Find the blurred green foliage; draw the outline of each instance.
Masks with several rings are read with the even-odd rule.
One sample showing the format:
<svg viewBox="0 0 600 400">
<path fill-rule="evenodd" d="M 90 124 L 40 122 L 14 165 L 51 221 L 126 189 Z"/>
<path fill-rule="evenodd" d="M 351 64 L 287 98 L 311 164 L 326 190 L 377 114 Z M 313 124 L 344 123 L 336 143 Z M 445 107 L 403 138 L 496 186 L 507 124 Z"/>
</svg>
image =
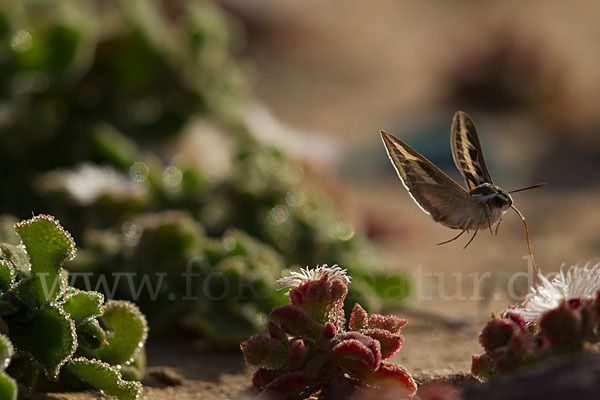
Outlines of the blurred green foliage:
<svg viewBox="0 0 600 400">
<path fill-rule="evenodd" d="M 108 275 L 107 288 L 115 287 L 119 297 L 137 300 L 153 326 L 172 327 L 174 319 L 220 345 L 236 344 L 265 322 L 261 313 L 284 301 L 280 294 L 273 295 L 273 281 L 287 267 L 339 263 L 355 278 L 346 301 L 350 309 L 356 300 L 375 312 L 384 300 L 399 300 L 408 294 L 406 279 L 375 273 L 378 261 L 354 227 L 338 218 L 333 200 L 311 181 L 303 169 L 279 150 L 258 142 L 244 122 L 247 86 L 243 67 L 233 56 L 238 37 L 236 25 L 210 1 L 165 2 L 140 0 L 26 0 L 0 5 L 0 166 L 0 178 L 7 189 L 0 198 L 1 210 L 23 217 L 38 209 L 56 214 L 84 246 L 74 270 Z M 181 270 L 200 258 L 204 262 L 200 286 L 212 272 L 242 284 L 244 295 L 233 294 L 217 299 L 185 302 Z M 167 273 L 167 285 L 155 300 L 145 290 L 138 296 L 122 288 L 126 279 L 115 283 L 114 271 L 133 273 L 138 288 L 145 274 Z M 232 251 L 226 244 L 236 242 Z"/>
</svg>

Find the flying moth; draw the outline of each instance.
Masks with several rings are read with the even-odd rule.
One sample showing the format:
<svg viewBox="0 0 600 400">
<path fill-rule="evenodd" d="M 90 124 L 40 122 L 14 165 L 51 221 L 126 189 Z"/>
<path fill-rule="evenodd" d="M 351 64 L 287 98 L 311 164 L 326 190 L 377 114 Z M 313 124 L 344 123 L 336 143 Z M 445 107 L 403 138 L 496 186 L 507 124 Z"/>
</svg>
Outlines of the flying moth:
<svg viewBox="0 0 600 400">
<path fill-rule="evenodd" d="M 533 257 L 529 240 L 527 224 L 523 215 L 514 205 L 511 193 L 541 187 L 546 184 L 539 184 L 508 192 L 494 184 L 486 165 L 476 128 L 474 123 L 467 113 L 459 111 L 454 114 L 451 130 L 451 145 L 454 162 L 465 181 L 466 190 L 409 145 L 387 132 L 381 131 L 382 139 L 389 157 L 401 181 L 416 204 L 436 221 L 450 228 L 460 230 L 459 235 L 438 244 L 444 244 L 454 241 L 466 232 L 474 232 L 464 248 L 472 242 L 479 230 L 488 228 L 491 234 L 494 227 L 496 236 L 503 216 L 510 207 L 519 215 L 524 224 L 529 253 L 533 264 Z"/>
</svg>

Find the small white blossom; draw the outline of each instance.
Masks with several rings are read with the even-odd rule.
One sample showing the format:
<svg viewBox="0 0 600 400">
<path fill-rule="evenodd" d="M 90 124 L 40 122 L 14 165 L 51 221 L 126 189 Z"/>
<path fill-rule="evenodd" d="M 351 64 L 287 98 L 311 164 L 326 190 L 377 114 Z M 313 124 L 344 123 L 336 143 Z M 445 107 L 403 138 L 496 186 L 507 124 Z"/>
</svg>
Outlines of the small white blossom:
<svg viewBox="0 0 600 400">
<path fill-rule="evenodd" d="M 310 281 L 317 281 L 326 276 L 330 279 L 338 279 L 343 281 L 347 284 L 350 283 L 351 278 L 347 274 L 347 270 L 340 267 L 337 264 L 330 267 L 325 264 L 312 269 L 302 267 L 300 272 L 290 272 L 290 276 L 283 277 L 276 281 L 278 291 L 285 288 L 293 288 L 298 287 Z"/>
<path fill-rule="evenodd" d="M 103 167 L 89 164 L 83 164 L 72 170 L 62 170 L 50 172 L 42 176 L 38 183 L 40 188 L 44 191 L 53 191 L 64 192 L 77 203 L 84 206 L 92 204 L 100 197 L 104 195 L 108 195 L 118 200 L 133 199 L 144 200 L 148 194 L 146 188 L 130 179 L 129 177 L 108 166 Z"/>
<path fill-rule="evenodd" d="M 600 288 L 600 263 L 590 267 L 587 263 L 585 267 L 573 266 L 567 269 L 566 274 L 563 266 L 558 274 L 550 280 L 541 274 L 538 274 L 541 283 L 536 286 L 531 288 L 522 304 L 518 307 L 508 311 L 521 315 L 527 323 L 534 323 L 546 312 L 558 307 L 562 301 L 567 301 L 573 299 L 587 300 L 594 297 Z"/>
</svg>

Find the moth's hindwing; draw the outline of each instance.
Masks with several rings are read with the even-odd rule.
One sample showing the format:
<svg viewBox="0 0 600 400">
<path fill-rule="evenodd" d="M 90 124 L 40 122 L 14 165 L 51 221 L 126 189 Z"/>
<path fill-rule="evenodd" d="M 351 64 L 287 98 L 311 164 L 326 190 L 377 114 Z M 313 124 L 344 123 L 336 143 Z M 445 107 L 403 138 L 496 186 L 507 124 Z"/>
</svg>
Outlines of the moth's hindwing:
<svg viewBox="0 0 600 400">
<path fill-rule="evenodd" d="M 451 132 L 451 143 L 453 158 L 458 169 L 464 178 L 468 189 L 472 190 L 476 187 L 484 183 L 488 183 L 493 184 L 492 180 L 487 168 L 476 129 L 472 120 L 465 112 L 459 111 L 454 114 Z"/>
<path fill-rule="evenodd" d="M 471 215 L 474 205 L 473 200 L 469 193 L 424 157 L 401 140 L 382 130 L 381 135 L 389 157 L 404 185 L 413 199 L 425 213 L 431 215 L 434 220 L 455 229 L 466 229 L 471 220 Z"/>
</svg>

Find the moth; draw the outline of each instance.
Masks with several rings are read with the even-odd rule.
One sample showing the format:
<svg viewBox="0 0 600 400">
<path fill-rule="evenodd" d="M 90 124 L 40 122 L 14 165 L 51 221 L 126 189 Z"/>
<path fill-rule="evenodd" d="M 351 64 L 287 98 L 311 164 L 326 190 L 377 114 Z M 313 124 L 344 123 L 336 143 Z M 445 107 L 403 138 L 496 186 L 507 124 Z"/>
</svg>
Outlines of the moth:
<svg viewBox="0 0 600 400">
<path fill-rule="evenodd" d="M 454 162 L 465 181 L 466 190 L 409 145 L 387 132 L 381 130 L 381 136 L 388 155 L 401 181 L 416 204 L 436 221 L 450 228 L 460 230 L 458 235 L 437 245 L 446 244 L 457 239 L 466 232 L 475 231 L 464 248 L 470 244 L 481 229 L 489 229 L 491 234 L 494 226 L 496 236 L 503 216 L 510 207 L 518 214 L 524 224 L 529 253 L 533 263 L 533 257 L 528 232 L 527 224 L 523 215 L 514 205 L 511 193 L 541 187 L 546 184 L 540 184 L 515 190 L 509 192 L 494 184 L 486 165 L 475 125 L 467 113 L 459 111 L 454 114 L 451 130 L 451 145 Z"/>
</svg>

